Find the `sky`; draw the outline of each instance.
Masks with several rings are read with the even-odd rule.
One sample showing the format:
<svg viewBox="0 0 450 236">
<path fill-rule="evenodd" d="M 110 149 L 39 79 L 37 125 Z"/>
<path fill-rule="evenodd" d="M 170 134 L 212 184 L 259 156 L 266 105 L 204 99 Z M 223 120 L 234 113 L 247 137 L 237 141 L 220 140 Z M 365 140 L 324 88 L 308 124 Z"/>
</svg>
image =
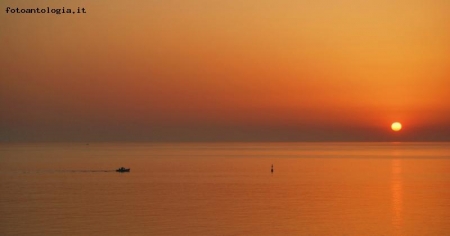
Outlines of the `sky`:
<svg viewBox="0 0 450 236">
<path fill-rule="evenodd" d="M 177 141 L 450 141 L 450 1 L 444 0 L 359 0 L 318 0 L 314 1 L 298 0 L 228 0 L 160 0 L 124 1 L 114 0 L 84 1 L 2 0 L 0 4 L 0 142 L 14 142 Z M 5 13 L 7 8 L 85 8 L 86 14 L 20 14 Z M 394 132 L 389 127 L 395 120 L 403 124 L 402 131 Z"/>
</svg>

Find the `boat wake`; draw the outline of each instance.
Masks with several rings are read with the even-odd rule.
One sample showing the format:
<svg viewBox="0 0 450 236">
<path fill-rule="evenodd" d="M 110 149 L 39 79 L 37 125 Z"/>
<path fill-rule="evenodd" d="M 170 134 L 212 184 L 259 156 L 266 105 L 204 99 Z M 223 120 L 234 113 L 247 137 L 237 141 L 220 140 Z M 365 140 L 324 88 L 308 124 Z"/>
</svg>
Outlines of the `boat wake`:
<svg viewBox="0 0 450 236">
<path fill-rule="evenodd" d="M 71 170 L 73 171 L 68 171 L 71 172 L 115 172 L 115 170 Z"/>
<path fill-rule="evenodd" d="M 23 173 L 98 173 L 111 172 L 115 172 L 115 170 L 36 170 L 34 171 L 23 171 Z"/>
</svg>

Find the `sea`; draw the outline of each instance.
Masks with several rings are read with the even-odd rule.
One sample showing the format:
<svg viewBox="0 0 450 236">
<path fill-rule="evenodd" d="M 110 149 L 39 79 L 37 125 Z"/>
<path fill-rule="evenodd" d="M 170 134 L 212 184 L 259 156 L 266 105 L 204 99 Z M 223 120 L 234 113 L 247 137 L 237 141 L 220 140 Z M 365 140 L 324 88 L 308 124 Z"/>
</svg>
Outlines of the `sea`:
<svg viewBox="0 0 450 236">
<path fill-rule="evenodd" d="M 0 235 L 220 235 L 304 235 L 315 236 L 348 235 L 399 236 L 450 235 L 450 143 L 378 143 L 348 142 L 326 143 L 270 143 L 30 143 L 0 144 Z M 121 166 L 132 169 L 128 174 L 114 171 Z"/>
</svg>

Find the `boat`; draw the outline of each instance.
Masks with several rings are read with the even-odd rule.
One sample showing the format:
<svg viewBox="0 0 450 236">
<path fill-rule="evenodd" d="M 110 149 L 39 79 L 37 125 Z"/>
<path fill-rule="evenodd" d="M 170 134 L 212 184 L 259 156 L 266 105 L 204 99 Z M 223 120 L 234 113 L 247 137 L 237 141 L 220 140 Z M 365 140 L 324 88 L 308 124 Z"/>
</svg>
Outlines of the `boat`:
<svg viewBox="0 0 450 236">
<path fill-rule="evenodd" d="M 116 172 L 130 172 L 130 168 L 127 168 L 121 167 L 117 169 L 116 168 Z"/>
</svg>

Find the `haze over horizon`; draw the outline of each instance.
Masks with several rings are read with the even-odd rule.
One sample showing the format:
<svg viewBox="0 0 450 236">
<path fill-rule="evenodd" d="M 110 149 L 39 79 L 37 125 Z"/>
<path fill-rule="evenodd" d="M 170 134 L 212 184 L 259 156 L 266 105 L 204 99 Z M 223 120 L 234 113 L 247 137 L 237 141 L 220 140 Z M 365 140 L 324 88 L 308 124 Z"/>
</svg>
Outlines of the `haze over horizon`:
<svg viewBox="0 0 450 236">
<path fill-rule="evenodd" d="M 450 141 L 450 1 L 435 0 L 363 1 L 354 0 L 282 1 L 262 0 L 235 1 L 182 0 L 164 1 L 54 1 L 32 0 L 17 1 L 1 1 L 0 29 L 0 142 L 78 141 L 82 142 L 111 141 Z M 47 8 L 86 8 L 86 14 L 13 14 L 4 12 L 8 8 Z M 394 133 L 389 126 L 396 121 L 401 122 L 404 129 Z"/>
</svg>

